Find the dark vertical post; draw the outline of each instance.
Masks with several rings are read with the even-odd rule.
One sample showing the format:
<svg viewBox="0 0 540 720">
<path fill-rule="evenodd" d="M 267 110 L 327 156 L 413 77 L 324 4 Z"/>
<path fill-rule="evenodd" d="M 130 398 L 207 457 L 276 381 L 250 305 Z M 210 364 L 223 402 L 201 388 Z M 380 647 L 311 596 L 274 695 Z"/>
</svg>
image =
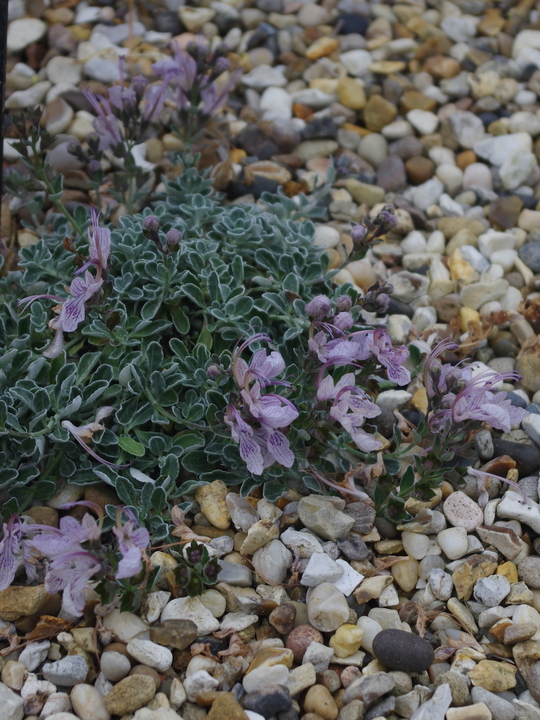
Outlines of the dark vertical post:
<svg viewBox="0 0 540 720">
<path fill-rule="evenodd" d="M 0 196 L 2 189 L 3 148 L 4 132 L 4 96 L 5 84 L 6 66 L 7 46 L 8 4 L 8 0 L 0 0 Z"/>
</svg>

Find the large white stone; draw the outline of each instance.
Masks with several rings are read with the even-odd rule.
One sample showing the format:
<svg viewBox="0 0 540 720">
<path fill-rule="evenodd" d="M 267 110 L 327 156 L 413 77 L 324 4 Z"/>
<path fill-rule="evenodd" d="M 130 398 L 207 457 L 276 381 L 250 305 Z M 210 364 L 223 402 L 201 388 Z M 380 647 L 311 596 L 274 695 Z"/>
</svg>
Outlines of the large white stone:
<svg viewBox="0 0 540 720">
<path fill-rule="evenodd" d="M 0 683 L 0 720 L 22 720 L 24 713 L 24 702 L 22 698 L 2 683 Z"/>
<path fill-rule="evenodd" d="M 494 165 L 501 165 L 513 154 L 519 151 L 532 152 L 532 137 L 527 133 L 513 133 L 511 134 L 490 137 L 479 141 L 474 144 L 474 151 L 478 156 L 488 160 Z"/>
<path fill-rule="evenodd" d="M 38 41 L 45 35 L 47 28 L 46 23 L 39 19 L 27 17 L 11 21 L 8 26 L 7 37 L 7 53 L 14 53 L 20 52 L 33 43 Z"/>
<path fill-rule="evenodd" d="M 184 619 L 191 620 L 197 625 L 197 631 L 199 635 L 207 635 L 215 631 L 219 628 L 220 623 L 212 614 L 201 602 L 197 597 L 192 598 L 187 597 L 171 600 L 165 607 L 161 615 L 161 622 L 173 619 Z"/>
</svg>

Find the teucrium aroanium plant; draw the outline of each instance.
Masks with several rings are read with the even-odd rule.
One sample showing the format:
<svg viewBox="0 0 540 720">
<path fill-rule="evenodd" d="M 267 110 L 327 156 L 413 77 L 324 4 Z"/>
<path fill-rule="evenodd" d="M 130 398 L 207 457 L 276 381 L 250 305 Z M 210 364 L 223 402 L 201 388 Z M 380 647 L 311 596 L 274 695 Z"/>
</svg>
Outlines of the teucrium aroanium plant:
<svg viewBox="0 0 540 720">
<path fill-rule="evenodd" d="M 103 481 L 113 486 L 122 500 L 158 539 L 168 533 L 162 518 L 169 498 L 180 498 L 201 483 L 219 479 L 248 491 L 262 483 L 267 496 L 275 498 L 292 483 L 316 484 L 310 469 L 339 474 L 349 470 L 352 458 L 376 450 L 378 441 L 363 449 L 352 438 L 365 432 L 354 412 L 354 402 L 371 403 L 362 383 L 387 382 L 383 357 L 359 350 L 350 359 L 358 388 L 324 400 L 316 396 L 321 382 L 330 372 L 336 382 L 345 371 L 339 360 L 330 365 L 322 358 L 324 334 L 331 352 L 333 344 L 367 336 L 360 322 L 359 294 L 349 285 L 337 290 L 327 278 L 327 256 L 313 245 L 314 226 L 308 218 L 313 209 L 304 198 L 300 206 L 283 196 L 266 196 L 258 206 L 222 206 L 207 180 L 185 159 L 184 173 L 167 184 L 163 199 L 142 213 L 121 218 L 118 228 L 106 229 L 82 207 L 75 208 L 76 223 L 87 232 L 77 236 L 63 217 L 54 215 L 40 243 L 21 250 L 20 269 L 1 278 L 0 453 L 3 492 L 10 491 L 5 513 L 55 494 L 60 480 L 79 485 Z M 230 421 L 233 414 L 260 435 L 271 429 L 272 463 L 266 455 L 261 467 L 248 466 Z M 266 355 L 279 359 L 279 375 L 270 389 L 247 370 L 241 382 L 232 368 Z M 328 301 L 327 317 L 314 315 L 306 305 L 322 294 Z M 105 241 L 107 258 L 98 260 L 95 239 Z M 76 311 L 65 325 L 67 298 Z M 17 307 L 28 296 L 38 296 L 27 306 Z M 384 304 L 384 287 L 374 293 Z M 54 333 L 63 337 L 51 350 Z M 319 342 L 317 353 L 309 345 Z"/>
</svg>

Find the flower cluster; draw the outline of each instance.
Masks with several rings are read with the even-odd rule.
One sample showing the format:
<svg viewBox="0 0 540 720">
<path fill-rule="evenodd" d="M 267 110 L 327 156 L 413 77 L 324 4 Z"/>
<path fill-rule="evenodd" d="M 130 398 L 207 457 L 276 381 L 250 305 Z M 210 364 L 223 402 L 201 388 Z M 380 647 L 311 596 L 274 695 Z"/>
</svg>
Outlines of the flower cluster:
<svg viewBox="0 0 540 720">
<path fill-rule="evenodd" d="M 89 585 L 111 574 L 117 580 L 139 576 L 143 568 L 142 553 L 149 544 L 149 534 L 147 530 L 138 526 L 136 519 L 127 508 L 117 511 L 117 525 L 111 529 L 117 540 L 117 548 L 108 548 L 102 541 L 103 515 L 101 508 L 93 503 L 80 501 L 62 507 L 67 510 L 75 505 L 89 505 L 99 517 L 99 522 L 87 512 L 80 522 L 69 514 L 60 519 L 58 528 L 36 524 L 23 524 L 19 516 L 13 516 L 3 526 L 3 538 L 0 544 L 0 590 L 4 590 L 12 584 L 20 566 L 24 564 L 28 581 L 36 580 L 41 560 L 46 564 L 44 587 L 48 593 L 63 591 L 63 609 L 75 618 L 82 614 L 86 601 L 86 593 Z M 129 518 L 123 525 L 121 519 L 122 512 Z"/>
<path fill-rule="evenodd" d="M 432 431 L 446 434 L 450 431 L 464 426 L 471 427 L 475 423 L 485 423 L 496 429 L 508 432 L 522 421 L 527 414 L 525 409 L 514 406 L 503 391 L 495 391 L 496 386 L 502 382 L 519 380 L 519 376 L 512 372 L 496 373 L 491 370 L 474 375 L 473 367 L 441 363 L 440 356 L 446 351 L 456 350 L 457 346 L 448 341 L 442 341 L 426 360 L 424 371 L 424 380 L 427 394 L 433 410 L 429 420 L 429 426 Z"/>
<path fill-rule="evenodd" d="M 280 352 L 272 351 L 268 356 L 266 350 L 260 350 L 254 353 L 249 365 L 240 356 L 251 343 L 262 340 L 269 341 L 269 337 L 263 334 L 257 334 L 242 343 L 235 351 L 232 363 L 232 371 L 239 393 L 238 402 L 229 404 L 224 418 L 234 440 L 239 444 L 240 454 L 251 473 L 261 475 L 264 469 L 276 462 L 286 467 L 291 467 L 294 462 L 294 456 L 287 438 L 281 430 L 287 427 L 300 415 L 292 402 L 280 395 L 273 393 L 262 393 L 269 384 L 286 385 L 289 383 L 275 379 L 285 370 L 285 363 Z"/>
<path fill-rule="evenodd" d="M 125 141 L 135 144 L 142 142 L 150 125 L 162 112 L 166 98 L 167 80 L 150 86 L 143 76 L 135 76 L 127 86 L 125 82 L 124 58 L 119 58 L 119 65 L 120 83 L 107 89 L 107 96 L 97 95 L 88 89 L 84 92 L 98 117 L 92 122 L 99 139 L 99 150 L 104 151 L 110 149 L 120 158 L 126 155 Z"/>
<path fill-rule="evenodd" d="M 202 38 L 198 38 L 196 41 L 190 42 L 184 51 L 177 43 L 173 45 L 173 57 L 156 63 L 152 67 L 154 72 L 163 77 L 163 85 L 171 84 L 174 89 L 174 99 L 180 121 L 180 130 L 185 133 L 187 141 L 191 140 L 201 127 L 224 106 L 228 96 L 241 74 L 239 69 L 232 73 L 223 87 L 219 91 L 215 79 L 232 68 L 229 61 L 225 56 L 228 52 L 227 46 L 223 44 L 211 51 Z"/>
<path fill-rule="evenodd" d="M 93 207 L 91 213 L 91 225 L 87 231 L 89 246 L 89 259 L 76 272 L 67 290 L 70 296 L 66 299 L 54 295 L 46 294 L 29 296 L 20 300 L 18 304 L 26 306 L 38 299 L 52 299 L 60 304 L 53 309 L 59 314 L 49 322 L 49 327 L 56 332 L 52 342 L 43 353 L 44 357 L 53 358 L 59 356 L 64 348 L 64 332 L 74 332 L 80 323 L 84 321 L 88 308 L 96 299 L 107 277 L 108 260 L 111 248 L 111 230 L 99 226 L 99 215 Z M 87 268 L 95 266 L 96 273 L 94 276 Z"/>
<path fill-rule="evenodd" d="M 392 205 L 385 205 L 379 213 L 372 218 L 365 218 L 362 223 L 354 226 L 351 231 L 351 236 L 353 243 L 353 252 L 349 260 L 358 258 L 364 255 L 369 245 L 373 243 L 394 229 L 398 222 Z"/>
</svg>

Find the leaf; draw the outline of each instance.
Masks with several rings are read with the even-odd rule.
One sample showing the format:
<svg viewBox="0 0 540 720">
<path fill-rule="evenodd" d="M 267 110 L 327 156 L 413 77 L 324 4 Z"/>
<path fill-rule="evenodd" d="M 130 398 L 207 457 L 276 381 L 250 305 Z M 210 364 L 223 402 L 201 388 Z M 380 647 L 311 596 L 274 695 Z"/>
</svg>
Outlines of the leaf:
<svg viewBox="0 0 540 720">
<path fill-rule="evenodd" d="M 33 641 L 44 638 L 51 638 L 56 636 L 62 632 L 66 632 L 72 627 L 73 623 L 72 621 L 60 618 L 55 616 L 43 615 L 39 620 L 33 631 L 27 633 L 23 638 L 27 641 Z"/>
<path fill-rule="evenodd" d="M 190 324 L 188 319 L 181 307 L 177 306 L 170 307 L 169 313 L 173 322 L 175 329 L 181 334 L 187 334 L 190 328 Z"/>
<path fill-rule="evenodd" d="M 208 461 L 205 451 L 195 450 L 197 451 L 192 451 L 183 456 L 181 462 L 184 469 L 197 475 L 201 473 L 206 472 L 212 469 L 211 465 Z"/>
<path fill-rule="evenodd" d="M 130 437 L 126 436 L 118 436 L 118 444 L 120 448 L 128 453 L 137 457 L 143 457 L 145 454 L 145 449 L 143 445 L 137 441 Z"/>
<path fill-rule="evenodd" d="M 415 481 L 415 474 L 412 466 L 408 466 L 406 470 L 401 479 L 400 484 L 400 495 L 404 495 L 410 492 L 414 485 Z"/>
<path fill-rule="evenodd" d="M 191 283 L 187 283 L 182 286 L 182 290 L 183 294 L 191 300 L 197 305 L 202 308 L 206 307 L 206 305 L 202 291 L 197 285 Z"/>
</svg>

